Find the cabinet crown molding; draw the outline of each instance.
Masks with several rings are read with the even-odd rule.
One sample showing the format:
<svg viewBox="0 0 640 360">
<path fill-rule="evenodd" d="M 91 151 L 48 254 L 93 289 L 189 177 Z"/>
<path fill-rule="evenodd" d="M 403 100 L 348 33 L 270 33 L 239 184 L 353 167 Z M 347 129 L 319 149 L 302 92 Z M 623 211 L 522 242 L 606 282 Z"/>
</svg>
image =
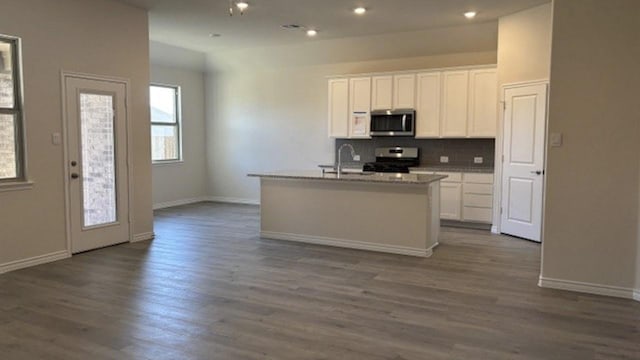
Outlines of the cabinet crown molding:
<svg viewBox="0 0 640 360">
<path fill-rule="evenodd" d="M 335 75 L 330 75 L 324 77 L 327 79 L 335 79 L 346 78 L 359 77 L 388 76 L 408 74 L 416 74 L 428 72 L 453 71 L 462 70 L 494 69 L 497 68 L 497 64 L 485 64 L 481 65 L 472 65 L 449 67 L 442 67 L 406 70 L 390 71 L 378 72 L 358 73 Z"/>
</svg>

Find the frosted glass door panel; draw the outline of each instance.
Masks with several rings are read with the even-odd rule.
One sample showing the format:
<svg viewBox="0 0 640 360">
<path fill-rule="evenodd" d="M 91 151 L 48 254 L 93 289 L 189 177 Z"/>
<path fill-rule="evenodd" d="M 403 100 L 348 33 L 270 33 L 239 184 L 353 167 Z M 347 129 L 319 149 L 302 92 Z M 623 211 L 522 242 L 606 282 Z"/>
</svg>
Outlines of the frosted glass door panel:
<svg viewBox="0 0 640 360">
<path fill-rule="evenodd" d="M 82 165 L 82 187 L 84 222 L 84 227 L 88 227 L 109 224 L 117 221 L 116 187 L 115 154 L 115 135 L 113 97 L 109 95 L 81 93 L 80 98 L 81 147 Z"/>
</svg>

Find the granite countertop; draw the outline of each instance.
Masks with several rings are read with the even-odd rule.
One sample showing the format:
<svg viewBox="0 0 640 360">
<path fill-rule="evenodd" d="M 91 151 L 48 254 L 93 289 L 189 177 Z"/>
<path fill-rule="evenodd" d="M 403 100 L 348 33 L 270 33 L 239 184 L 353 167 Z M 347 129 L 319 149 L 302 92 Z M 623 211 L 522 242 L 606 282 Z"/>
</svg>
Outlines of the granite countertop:
<svg viewBox="0 0 640 360">
<path fill-rule="evenodd" d="M 249 177 L 255 177 L 277 179 L 315 180 L 328 181 L 358 182 L 367 183 L 385 183 L 394 184 L 417 185 L 427 185 L 433 182 L 446 178 L 446 176 L 438 175 L 416 174 L 375 173 L 370 172 L 356 173 L 343 173 L 339 176 L 335 173 L 323 173 L 317 170 L 297 170 L 293 171 L 281 171 L 265 173 L 248 174 Z"/>
<path fill-rule="evenodd" d="M 409 170 L 416 171 L 422 171 L 445 172 L 456 172 L 479 173 L 487 173 L 494 174 L 494 167 L 474 167 L 468 166 L 470 167 L 464 166 L 440 166 L 436 165 L 434 166 L 423 166 L 413 167 Z"/>
<path fill-rule="evenodd" d="M 472 166 L 428 165 L 419 165 L 415 167 L 411 167 L 410 170 L 417 171 L 449 172 L 457 172 L 480 173 L 494 173 L 494 168 L 485 166 Z M 362 172 L 362 165 L 350 163 L 343 166 L 343 172 Z M 324 164 L 319 166 L 320 168 L 331 169 L 335 169 L 335 165 Z"/>
</svg>

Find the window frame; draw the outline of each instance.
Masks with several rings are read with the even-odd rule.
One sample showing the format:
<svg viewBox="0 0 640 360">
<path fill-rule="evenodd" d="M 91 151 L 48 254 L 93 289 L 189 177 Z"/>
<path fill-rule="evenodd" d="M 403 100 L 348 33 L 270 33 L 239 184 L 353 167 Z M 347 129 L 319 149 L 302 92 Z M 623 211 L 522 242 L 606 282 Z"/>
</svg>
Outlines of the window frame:
<svg viewBox="0 0 640 360">
<path fill-rule="evenodd" d="M 184 162 L 182 144 L 182 104 L 181 87 L 177 85 L 153 82 L 149 86 L 149 90 L 152 87 L 168 88 L 174 90 L 175 94 L 174 97 L 175 109 L 175 122 L 170 123 L 164 122 L 154 122 L 150 113 L 150 130 L 153 131 L 153 126 L 172 126 L 176 128 L 177 143 L 176 148 L 177 154 L 177 158 L 171 159 L 154 160 L 152 155 L 152 164 L 155 165 L 178 163 Z M 150 107 L 151 110 L 151 101 L 149 101 Z"/>
<path fill-rule="evenodd" d="M 16 176 L 9 178 L 0 178 L 0 191 L 7 189 L 19 189 L 21 184 L 31 185 L 28 179 L 26 152 L 26 138 L 24 108 L 22 49 L 21 38 L 9 35 L 0 34 L 0 41 L 9 44 L 11 49 L 12 73 L 14 100 L 13 108 L 0 107 L 0 114 L 14 116 L 14 138 Z"/>
</svg>

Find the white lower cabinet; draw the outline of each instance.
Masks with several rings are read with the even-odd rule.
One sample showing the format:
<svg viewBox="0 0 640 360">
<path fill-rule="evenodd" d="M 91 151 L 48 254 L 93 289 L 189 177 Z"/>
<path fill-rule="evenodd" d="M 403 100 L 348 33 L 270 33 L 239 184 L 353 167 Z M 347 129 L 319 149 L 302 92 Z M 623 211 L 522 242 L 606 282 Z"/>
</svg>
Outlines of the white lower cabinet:
<svg viewBox="0 0 640 360">
<path fill-rule="evenodd" d="M 493 189 L 493 174 L 465 173 L 463 176 L 463 203 L 462 220 L 469 222 L 492 223 Z"/>
<path fill-rule="evenodd" d="M 449 220 L 492 224 L 493 186 L 493 174 L 470 173 L 448 172 L 440 172 L 412 171 L 412 173 L 421 174 L 428 174 L 445 175 L 448 177 L 441 181 L 440 214 L 440 219 Z"/>
<path fill-rule="evenodd" d="M 441 193 L 440 216 L 441 219 L 454 220 L 460 220 L 462 215 L 461 208 L 462 184 L 457 183 L 441 182 Z"/>
</svg>

